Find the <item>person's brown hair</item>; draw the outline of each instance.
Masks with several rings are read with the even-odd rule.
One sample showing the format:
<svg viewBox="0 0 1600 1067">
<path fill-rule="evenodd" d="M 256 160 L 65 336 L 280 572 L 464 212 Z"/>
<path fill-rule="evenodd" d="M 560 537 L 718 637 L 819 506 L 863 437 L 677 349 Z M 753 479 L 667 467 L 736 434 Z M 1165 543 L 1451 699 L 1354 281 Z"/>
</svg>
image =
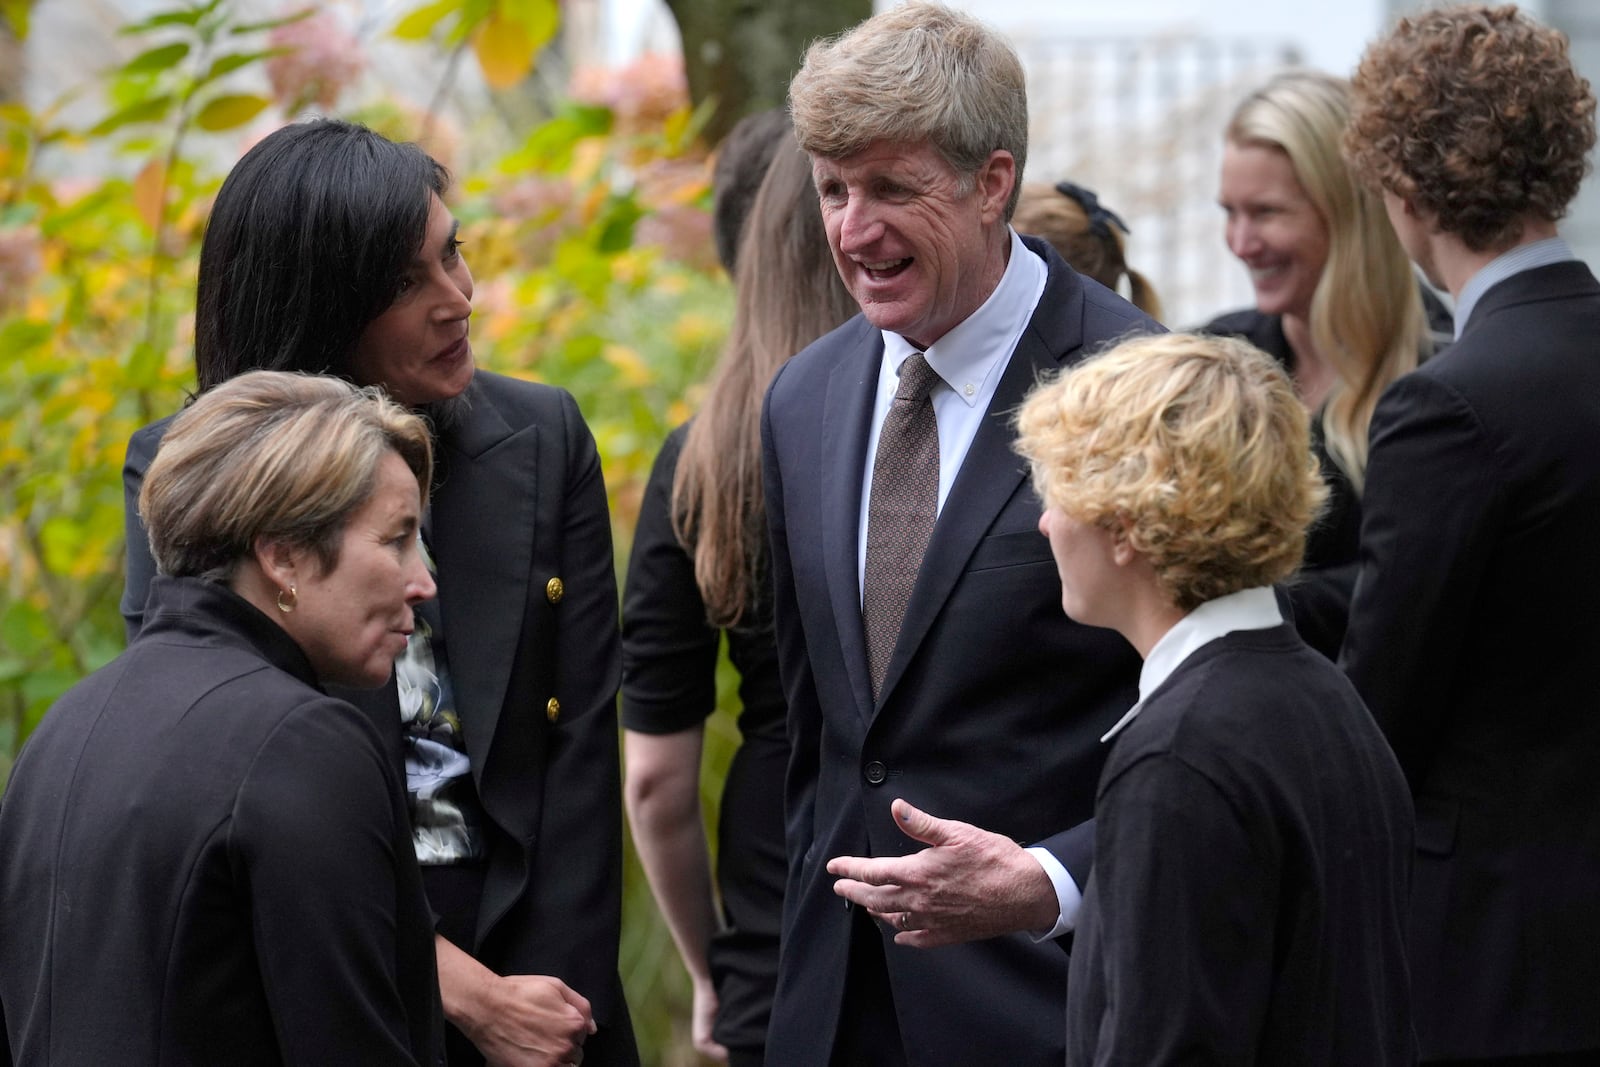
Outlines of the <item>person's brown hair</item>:
<svg viewBox="0 0 1600 1067">
<path fill-rule="evenodd" d="M 756 196 L 737 259 L 735 315 L 732 330 L 699 411 L 688 430 L 676 472 L 672 496 L 673 527 L 681 543 L 692 552 L 696 578 L 711 624 L 724 628 L 739 624 L 751 607 L 766 557 L 766 531 L 761 472 L 760 413 L 765 391 L 783 362 L 858 312 L 835 267 L 820 214 L 809 159 L 785 133 Z"/>
<path fill-rule="evenodd" d="M 1564 35 L 1521 14 L 1515 6 L 1467 5 L 1430 10 L 1401 19 L 1392 32 L 1367 48 L 1353 80 L 1354 104 L 1343 147 L 1361 181 L 1408 201 L 1475 252 L 1499 251 L 1517 242 L 1527 216 L 1553 222 L 1563 217 L 1589 169 L 1588 154 L 1595 144 L 1596 100 L 1588 81 L 1574 70 Z"/>
<path fill-rule="evenodd" d="M 736 273 L 738 249 L 756 195 L 774 153 L 791 129 L 787 112 L 780 107 L 741 117 L 718 146 L 712 174 L 713 196 L 713 235 L 718 257 L 729 275 Z"/>
<path fill-rule="evenodd" d="M 175 418 L 144 478 L 138 504 L 160 574 L 226 581 L 261 539 L 311 551 L 325 572 L 337 567 L 344 525 L 371 495 L 383 456 L 397 452 L 415 476 L 425 506 L 432 472 L 432 444 L 426 423 L 375 387 L 361 388 L 339 378 L 258 370 L 236 376 L 204 392 Z"/>
<path fill-rule="evenodd" d="M 1066 181 L 1053 186 L 1030 182 L 1023 185 L 1012 223 L 1017 232 L 1035 235 L 1048 241 L 1072 268 L 1116 292 L 1124 275 L 1128 278 L 1131 303 L 1158 321 L 1162 315 L 1162 306 L 1154 288 L 1147 278 L 1127 264 L 1125 245 L 1126 228 L 1116 214 L 1100 206 L 1096 194 Z"/>
<path fill-rule="evenodd" d="M 995 150 L 1006 150 L 1014 157 L 1016 177 L 1004 214 L 1008 221 L 1016 205 L 1028 149 L 1028 119 L 1024 72 L 1015 50 L 1003 35 L 969 14 L 923 0 L 910 0 L 868 19 L 839 37 L 814 42 L 789 87 L 790 110 L 798 143 L 808 153 L 833 160 L 851 156 L 875 142 L 930 143 L 971 188 L 977 173 Z"/>
</svg>

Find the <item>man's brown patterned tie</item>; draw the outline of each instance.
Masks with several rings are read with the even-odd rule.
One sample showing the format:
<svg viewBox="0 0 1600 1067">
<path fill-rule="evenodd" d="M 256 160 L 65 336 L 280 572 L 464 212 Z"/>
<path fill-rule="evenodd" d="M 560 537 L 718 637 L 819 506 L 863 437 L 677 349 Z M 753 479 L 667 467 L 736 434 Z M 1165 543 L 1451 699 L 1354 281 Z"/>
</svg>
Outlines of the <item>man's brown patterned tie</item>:
<svg viewBox="0 0 1600 1067">
<path fill-rule="evenodd" d="M 881 688 L 899 633 L 904 615 L 937 515 L 939 476 L 939 445 L 936 420 L 929 393 L 939 378 L 921 352 L 914 352 L 901 365 L 897 392 L 880 430 L 871 481 L 864 580 L 863 621 L 875 701 Z"/>
</svg>

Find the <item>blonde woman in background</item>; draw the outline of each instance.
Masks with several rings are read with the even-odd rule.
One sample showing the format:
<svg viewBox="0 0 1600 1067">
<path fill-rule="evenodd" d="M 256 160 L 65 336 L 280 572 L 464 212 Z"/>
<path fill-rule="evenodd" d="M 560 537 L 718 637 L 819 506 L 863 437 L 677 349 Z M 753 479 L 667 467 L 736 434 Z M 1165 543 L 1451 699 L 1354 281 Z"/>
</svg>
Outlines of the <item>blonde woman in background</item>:
<svg viewBox="0 0 1600 1067">
<path fill-rule="evenodd" d="M 1309 644 L 1330 656 L 1336 655 L 1344 634 L 1359 544 L 1360 498 L 1366 464 L 1368 424 L 1384 387 L 1419 364 L 1433 349 L 1433 333 L 1449 337 L 1449 313 L 1421 287 L 1377 197 L 1357 184 L 1340 156 L 1340 139 L 1349 114 L 1348 82 L 1316 71 L 1289 71 L 1278 75 L 1239 104 L 1226 129 L 1219 197 L 1225 215 L 1227 247 L 1249 270 L 1256 297 L 1255 307 L 1220 316 L 1201 328 L 1206 333 L 1245 338 L 1280 361 L 1312 416 L 1313 443 L 1330 490 L 1329 509 L 1311 532 L 1304 576 L 1291 590 L 1297 625 Z"/>
<path fill-rule="evenodd" d="M 1024 183 L 1011 224 L 1019 233 L 1033 234 L 1050 242 L 1072 268 L 1118 293 L 1124 276 L 1128 282 L 1128 299 L 1138 308 L 1159 321 L 1163 310 L 1155 289 L 1144 275 L 1128 266 L 1124 241 L 1129 232 L 1121 217 L 1102 205 L 1094 192 L 1066 180 L 1050 186 L 1039 183 Z"/>
</svg>

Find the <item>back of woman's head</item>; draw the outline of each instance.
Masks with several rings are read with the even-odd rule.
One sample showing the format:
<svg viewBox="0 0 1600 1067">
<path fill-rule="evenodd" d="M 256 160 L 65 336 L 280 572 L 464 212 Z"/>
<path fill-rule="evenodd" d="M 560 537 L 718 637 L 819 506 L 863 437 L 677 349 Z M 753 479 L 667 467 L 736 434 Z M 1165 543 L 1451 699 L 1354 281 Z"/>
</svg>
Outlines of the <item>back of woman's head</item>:
<svg viewBox="0 0 1600 1067">
<path fill-rule="evenodd" d="M 266 369 L 349 375 L 349 356 L 364 328 L 394 302 L 408 266 L 424 240 L 431 196 L 448 188 L 448 173 L 416 145 L 395 143 L 364 127 L 330 118 L 280 128 L 253 147 L 232 170 L 216 197 L 202 246 L 196 309 L 196 366 L 202 392 L 245 371 Z"/>
<path fill-rule="evenodd" d="M 1124 238 L 1128 230 L 1116 214 L 1101 205 L 1096 193 L 1068 181 L 1052 186 L 1031 182 L 1024 183 L 1011 225 L 1020 233 L 1031 234 L 1046 239 L 1072 268 L 1116 292 L 1124 275 L 1129 279 L 1131 302 L 1155 319 L 1161 318 L 1161 303 L 1152 285 L 1143 275 L 1127 266 Z"/>
<path fill-rule="evenodd" d="M 1329 252 L 1311 304 L 1310 323 L 1313 344 L 1338 373 L 1341 385 L 1331 396 L 1323 423 L 1331 451 L 1358 490 L 1362 485 L 1366 459 L 1368 426 L 1378 396 L 1389 383 L 1416 366 L 1428 343 L 1424 310 L 1410 260 L 1390 225 L 1381 199 L 1359 183 L 1341 155 L 1342 134 L 1350 115 L 1350 90 L 1346 80 L 1315 71 L 1295 70 L 1279 74 L 1239 104 L 1225 132 L 1231 144 L 1272 148 L 1285 152 L 1300 184 L 1327 227 Z"/>
<path fill-rule="evenodd" d="M 1031 392 L 1018 412 L 1016 449 L 1031 465 L 1034 488 L 1044 502 L 1077 521 L 1119 530 L 1150 563 L 1166 598 L 1186 612 L 1215 597 L 1278 581 L 1292 573 L 1302 559 L 1308 527 L 1327 496 L 1317 461 L 1310 449 L 1307 414 L 1281 366 L 1241 339 L 1174 333 L 1136 337 L 1084 361 Z"/>
<path fill-rule="evenodd" d="M 265 371 L 244 373 L 201 395 L 174 420 L 144 478 L 138 503 L 158 569 L 164 575 L 225 580 L 261 539 L 313 551 L 326 572 L 337 566 L 342 528 L 371 495 L 380 463 L 389 451 L 397 452 L 416 476 L 423 503 L 427 500 L 432 464 L 431 439 L 425 422 L 374 387 L 363 389 L 337 378 Z"/>
<path fill-rule="evenodd" d="M 809 159 L 790 132 L 783 134 L 751 208 L 737 258 L 735 319 L 700 411 L 689 430 L 675 478 L 671 505 L 676 536 L 693 552 L 697 580 L 711 624 L 727 627 L 742 621 L 760 581 L 766 534 L 760 470 L 760 411 L 766 388 L 784 361 L 859 311 L 837 272 L 822 220 Z"/>
</svg>

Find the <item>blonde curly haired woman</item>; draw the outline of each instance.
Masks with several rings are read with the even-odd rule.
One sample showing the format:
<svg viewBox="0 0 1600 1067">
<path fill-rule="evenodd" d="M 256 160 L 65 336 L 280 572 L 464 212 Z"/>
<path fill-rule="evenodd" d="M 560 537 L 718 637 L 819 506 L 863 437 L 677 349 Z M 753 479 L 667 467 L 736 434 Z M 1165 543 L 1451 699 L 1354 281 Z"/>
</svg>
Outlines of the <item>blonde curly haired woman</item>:
<svg viewBox="0 0 1600 1067">
<path fill-rule="evenodd" d="M 1018 451 L 1030 460 L 1068 616 L 1119 631 L 1144 658 L 1137 703 L 1104 737 L 1113 744 L 1095 796 L 1094 865 L 1079 912 L 1068 987 L 1068 1064 L 1199 1062 L 1387 1065 L 1413 1062 L 1403 938 L 1413 816 L 1405 781 L 1376 724 L 1338 668 L 1308 647 L 1283 619 L 1272 587 L 1299 565 L 1309 523 L 1325 495 L 1302 404 L 1285 373 L 1266 355 L 1237 339 L 1171 334 L 1126 342 L 1035 390 L 1020 410 Z"/>
</svg>

